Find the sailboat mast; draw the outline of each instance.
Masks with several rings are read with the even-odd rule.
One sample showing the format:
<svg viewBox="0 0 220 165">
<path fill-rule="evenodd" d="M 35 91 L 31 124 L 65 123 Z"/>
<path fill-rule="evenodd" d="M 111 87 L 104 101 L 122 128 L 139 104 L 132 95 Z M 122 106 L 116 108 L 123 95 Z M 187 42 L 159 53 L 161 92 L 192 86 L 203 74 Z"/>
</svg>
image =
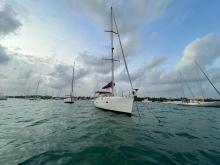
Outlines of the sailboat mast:
<svg viewBox="0 0 220 165">
<path fill-rule="evenodd" d="M 195 98 L 195 97 L 192 90 L 189 85 L 186 81 L 182 75 L 181 71 L 180 73 L 183 81 L 185 83 L 193 98 L 194 100 Z"/>
<path fill-rule="evenodd" d="M 113 19 L 112 6 L 111 7 L 111 12 L 110 17 L 111 21 L 110 19 L 111 31 L 110 35 L 111 39 L 111 53 L 112 67 L 112 94 L 114 97 L 114 83 L 115 85 L 114 80 L 114 52 L 113 37 Z"/>
<path fill-rule="evenodd" d="M 75 62 L 74 63 L 73 67 L 72 78 L 71 87 L 71 91 L 70 96 L 72 102 L 73 94 L 73 88 L 74 78 L 74 74 Z"/>
<path fill-rule="evenodd" d="M 198 80 L 198 83 L 200 90 L 203 102 L 204 100 L 204 96 L 203 92 L 201 79 L 200 74 L 197 68 L 197 72 L 198 76 L 199 76 L 197 82 Z"/>
<path fill-rule="evenodd" d="M 37 84 L 37 86 L 35 94 L 37 97 L 38 91 L 40 80 L 39 80 Z"/>
<path fill-rule="evenodd" d="M 185 97 L 184 87 L 183 80 L 181 72 L 179 72 L 181 84 L 181 86 L 184 99 L 186 96 Z"/>
</svg>

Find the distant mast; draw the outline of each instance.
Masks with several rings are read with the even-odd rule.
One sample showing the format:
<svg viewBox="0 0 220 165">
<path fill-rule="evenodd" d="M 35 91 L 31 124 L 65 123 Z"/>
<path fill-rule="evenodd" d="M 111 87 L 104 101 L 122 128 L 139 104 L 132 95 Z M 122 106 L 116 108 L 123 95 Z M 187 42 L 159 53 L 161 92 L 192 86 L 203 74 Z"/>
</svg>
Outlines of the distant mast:
<svg viewBox="0 0 220 165">
<path fill-rule="evenodd" d="M 110 14 L 111 20 L 110 19 L 111 27 L 111 34 L 110 32 L 111 38 L 111 54 L 112 60 L 111 58 L 112 64 L 112 94 L 114 97 L 114 52 L 113 37 L 113 19 L 112 6 L 111 7 L 111 16 Z"/>
<path fill-rule="evenodd" d="M 37 88 L 36 89 L 35 94 L 37 97 L 38 91 L 40 80 L 39 80 L 37 84 Z"/>
<path fill-rule="evenodd" d="M 71 100 L 72 103 L 73 97 L 73 88 L 74 78 L 74 74 L 75 62 L 74 62 L 72 75 L 71 88 L 70 96 Z"/>
</svg>

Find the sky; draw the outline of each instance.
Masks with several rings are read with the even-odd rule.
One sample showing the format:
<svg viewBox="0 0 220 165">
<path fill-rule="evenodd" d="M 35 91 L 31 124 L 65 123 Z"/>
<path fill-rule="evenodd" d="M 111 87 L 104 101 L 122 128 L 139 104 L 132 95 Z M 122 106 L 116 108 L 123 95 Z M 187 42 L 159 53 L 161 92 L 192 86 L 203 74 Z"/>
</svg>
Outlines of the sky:
<svg viewBox="0 0 220 165">
<path fill-rule="evenodd" d="M 110 35 L 104 31 L 110 28 L 110 6 L 113 6 L 113 12 L 117 22 L 129 70 L 134 88 L 139 88 L 138 95 L 142 97 L 198 97 L 215 98 L 219 100 L 219 96 L 196 65 L 194 61 L 198 62 L 216 87 L 220 91 L 220 24 L 219 20 L 220 14 L 220 1 L 216 0 L 209 1 L 205 0 L 187 0 L 181 1 L 165 0 L 68 0 L 0 0 L 0 93 L 7 95 L 23 95 L 34 94 L 38 82 L 40 82 L 38 94 L 45 95 L 62 96 L 69 93 L 72 73 L 72 67 L 75 60 L 75 96 L 94 96 L 95 91 L 111 81 L 111 64 L 102 58 L 110 58 Z M 130 88 L 118 42 L 117 37 L 114 37 L 115 57 L 120 61 L 115 63 L 115 75 L 116 91 L 118 95 L 128 92 Z M 193 92 L 193 96 L 190 91 L 189 86 Z"/>
</svg>

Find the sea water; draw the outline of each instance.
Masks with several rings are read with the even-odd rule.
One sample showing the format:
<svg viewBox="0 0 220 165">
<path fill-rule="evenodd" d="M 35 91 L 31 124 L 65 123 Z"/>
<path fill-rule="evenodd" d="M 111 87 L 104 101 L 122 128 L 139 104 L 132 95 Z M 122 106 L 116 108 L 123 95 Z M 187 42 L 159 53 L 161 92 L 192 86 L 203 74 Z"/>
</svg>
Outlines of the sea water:
<svg viewBox="0 0 220 165">
<path fill-rule="evenodd" d="M 62 101 L 54 100 L 41 100 L 33 101 L 22 99 L 9 99 L 6 101 L 0 101 L 0 165 L 11 165 L 16 164 L 29 165 L 51 165 L 72 164 L 87 165 L 91 164 L 100 165 L 121 165 L 125 164 L 129 165 L 142 164 L 211 164 L 220 165 L 220 108 L 191 107 L 159 103 L 147 103 L 135 102 L 132 116 L 105 111 L 95 108 L 92 101 L 77 101 L 73 104 L 66 104 Z"/>
</svg>

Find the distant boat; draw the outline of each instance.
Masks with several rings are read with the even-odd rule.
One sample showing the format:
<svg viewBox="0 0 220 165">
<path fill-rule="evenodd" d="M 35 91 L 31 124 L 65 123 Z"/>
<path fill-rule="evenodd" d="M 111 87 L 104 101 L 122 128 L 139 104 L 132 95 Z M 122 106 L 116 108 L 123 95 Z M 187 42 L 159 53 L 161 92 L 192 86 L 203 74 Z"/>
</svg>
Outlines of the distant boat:
<svg viewBox="0 0 220 165">
<path fill-rule="evenodd" d="M 165 101 L 161 103 L 170 104 L 181 104 L 183 102 L 181 101 Z"/>
<path fill-rule="evenodd" d="M 40 81 L 40 79 L 37 83 L 37 86 L 35 91 L 35 95 L 34 95 L 30 97 L 29 96 L 29 100 L 40 100 L 39 95 L 38 97 L 38 92 Z"/>
<path fill-rule="evenodd" d="M 70 95 L 66 95 L 64 99 L 64 103 L 69 103 L 70 104 L 74 103 L 73 87 L 74 79 L 75 64 L 75 63 L 74 61 L 72 75 L 71 88 Z"/>
<path fill-rule="evenodd" d="M 152 101 L 147 99 L 143 99 L 145 100 L 142 100 L 142 102 L 147 103 L 151 103 Z"/>
<path fill-rule="evenodd" d="M 7 100 L 7 98 L 3 93 L 3 91 L 0 87 L 0 100 Z"/>
<path fill-rule="evenodd" d="M 110 60 L 112 64 L 112 69 L 111 82 L 101 88 L 104 89 L 111 89 L 111 92 L 105 91 L 98 91 L 95 93 L 99 96 L 95 99 L 94 103 L 95 107 L 102 109 L 116 112 L 120 112 L 130 114 L 132 113 L 134 99 L 134 95 L 137 90 L 133 88 L 131 81 L 130 75 L 128 69 L 122 45 L 118 29 L 115 18 L 113 15 L 112 7 L 110 8 L 111 14 L 110 13 L 111 20 L 111 30 L 105 32 L 110 32 L 111 40 L 111 58 L 105 60 Z M 131 86 L 132 92 L 132 94 L 126 97 L 127 96 L 116 96 L 115 93 L 114 89 L 115 85 L 114 74 L 114 62 L 117 61 L 114 57 L 114 54 L 113 35 L 117 35 L 118 37 L 121 50 L 123 56 L 123 60 L 125 65 L 125 69 L 126 69 L 129 81 Z M 115 25 L 116 33 L 113 29 L 113 26 Z"/>
<path fill-rule="evenodd" d="M 207 101 L 193 100 L 189 100 L 187 103 L 187 101 L 179 103 L 179 105 L 190 106 L 206 107 L 220 107 L 220 101 Z"/>
<path fill-rule="evenodd" d="M 0 100 L 7 100 L 7 97 L 2 94 L 0 94 Z"/>
<path fill-rule="evenodd" d="M 192 106 L 208 107 L 220 107 L 220 101 L 205 101 L 204 98 L 202 99 L 195 99 L 185 100 L 180 103 L 179 104 L 179 105 Z M 198 63 L 195 60 L 195 63 L 199 69 L 205 76 L 209 82 L 215 90 L 216 91 L 219 96 L 220 94 L 220 93 L 216 87 L 214 85 L 206 74 Z"/>
</svg>

